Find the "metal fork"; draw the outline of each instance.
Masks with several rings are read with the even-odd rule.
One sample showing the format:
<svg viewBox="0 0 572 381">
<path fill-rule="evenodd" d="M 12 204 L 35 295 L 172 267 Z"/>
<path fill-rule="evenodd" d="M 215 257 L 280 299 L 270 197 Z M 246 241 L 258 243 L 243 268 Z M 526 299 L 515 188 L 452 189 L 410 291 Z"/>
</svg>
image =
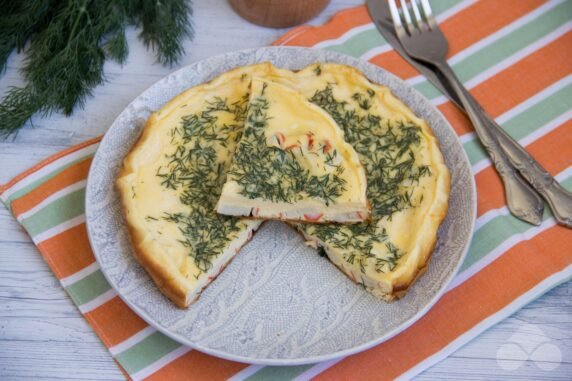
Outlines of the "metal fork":
<svg viewBox="0 0 572 381">
<path fill-rule="evenodd" d="M 474 126 L 478 137 L 489 154 L 505 186 L 506 204 L 513 215 L 528 222 L 537 224 L 541 222 L 542 201 L 530 187 L 514 170 L 513 164 L 519 171 L 550 204 L 558 223 L 572 228 L 572 194 L 563 188 L 542 168 L 526 152 L 521 146 L 511 141 L 507 134 L 493 132 L 485 121 L 487 117 L 482 108 L 464 87 L 446 61 L 448 46 L 447 40 L 437 25 L 427 0 L 410 0 L 410 6 L 405 0 L 401 0 L 401 9 L 397 7 L 395 0 L 389 0 L 389 6 L 396 34 L 406 52 L 413 58 L 431 65 L 446 79 L 459 98 Z M 504 154 L 499 144 L 503 146 L 508 158 Z"/>
</svg>

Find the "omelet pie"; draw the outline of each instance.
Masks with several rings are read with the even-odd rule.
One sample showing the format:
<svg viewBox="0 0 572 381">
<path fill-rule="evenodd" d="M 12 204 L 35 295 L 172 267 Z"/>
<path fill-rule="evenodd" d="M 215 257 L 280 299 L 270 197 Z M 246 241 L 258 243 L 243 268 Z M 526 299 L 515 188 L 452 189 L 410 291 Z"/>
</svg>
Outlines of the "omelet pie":
<svg viewBox="0 0 572 381">
<path fill-rule="evenodd" d="M 260 77 L 252 78 L 249 108 L 243 134 L 238 146 L 217 206 L 218 213 L 239 216 L 250 216 L 261 219 L 300 220 L 314 222 L 332 222 L 351 223 L 363 221 L 370 218 L 366 195 L 366 181 L 365 172 L 354 149 L 344 141 L 344 133 L 328 113 L 304 98 L 301 94 L 289 87 Z"/>
<path fill-rule="evenodd" d="M 176 97 L 161 109 L 151 115 L 140 138 L 125 159 L 116 183 L 119 192 L 136 258 L 147 271 L 160 290 L 179 307 L 187 307 L 229 262 L 261 223 L 255 220 L 219 215 L 215 210 L 235 148 L 242 134 L 248 102 L 251 75 L 268 76 L 281 75 L 282 71 L 266 63 L 237 69 L 226 73 L 206 84 L 192 88 Z"/>
<path fill-rule="evenodd" d="M 309 66 L 296 74 L 296 82 L 285 81 L 310 101 L 327 112 L 344 131 L 346 139 L 356 150 L 365 169 L 367 178 L 367 196 L 371 206 L 371 220 L 353 225 L 329 224 L 295 224 L 296 228 L 308 239 L 309 244 L 321 248 L 332 262 L 354 281 L 378 297 L 389 300 L 401 297 L 413 283 L 426 269 L 435 245 L 439 226 L 446 216 L 450 189 L 450 174 L 444 162 L 437 140 L 426 122 L 418 117 L 387 88 L 370 82 L 363 74 L 351 67 L 335 64 L 324 63 Z"/>
<path fill-rule="evenodd" d="M 231 166 L 248 119 L 255 111 L 249 108 L 252 81 L 256 92 L 265 82 L 268 94 L 296 92 L 298 98 L 291 95 L 279 99 L 294 99 L 306 105 L 295 110 L 317 109 L 300 100 L 300 96 L 329 115 L 343 132 L 343 139 L 352 146 L 365 173 L 365 193 L 370 209 L 368 220 L 350 224 L 288 222 L 305 236 L 309 244 L 324 252 L 330 260 L 350 278 L 378 297 L 389 300 L 401 297 L 428 265 L 437 237 L 437 231 L 447 212 L 450 178 L 436 139 L 424 120 L 419 118 L 386 88 L 372 83 L 358 71 L 348 66 L 319 62 L 297 72 L 275 68 L 267 62 L 232 70 L 205 84 L 185 91 L 151 116 L 139 140 L 126 157 L 116 182 L 136 258 L 148 272 L 161 291 L 180 307 L 187 307 L 231 260 L 260 224 L 262 220 L 219 214 L 216 210 L 226 180 L 237 174 Z M 336 175 L 336 169 L 323 167 L 325 154 L 331 152 L 319 131 L 310 139 L 306 133 L 280 135 L 271 128 L 265 130 L 261 146 L 290 154 L 310 176 Z M 360 172 L 343 164 L 345 191 L 352 195 L 345 202 L 358 194 Z M 314 162 L 300 160 L 302 155 L 317 151 L 319 158 Z M 286 148 L 291 144 L 301 144 L 296 154 Z M 272 117 L 290 120 L 294 116 L 278 113 Z M 349 154 L 343 163 L 350 163 L 354 155 Z M 331 146 L 345 147 L 339 141 Z M 346 171 L 358 176 L 347 176 Z M 322 197 L 322 206 L 328 206 Z"/>
</svg>

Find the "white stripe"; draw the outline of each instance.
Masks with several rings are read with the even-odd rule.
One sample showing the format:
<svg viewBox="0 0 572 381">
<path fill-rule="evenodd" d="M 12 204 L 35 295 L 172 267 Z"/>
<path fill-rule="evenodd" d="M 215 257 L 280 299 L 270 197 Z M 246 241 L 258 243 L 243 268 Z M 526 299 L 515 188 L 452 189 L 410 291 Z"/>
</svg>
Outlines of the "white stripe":
<svg viewBox="0 0 572 381">
<path fill-rule="evenodd" d="M 63 287 L 68 287 L 68 286 L 77 282 L 99 270 L 100 266 L 97 261 L 67 277 L 60 279 L 60 283 L 61 283 Z"/>
<path fill-rule="evenodd" d="M 565 77 L 540 91 L 533 96 L 527 99 L 516 106 L 500 115 L 495 119 L 497 123 L 502 124 L 520 114 L 535 105 L 566 87 L 572 83 L 572 74 Z"/>
<path fill-rule="evenodd" d="M 572 26 L 572 21 L 566 23 L 542 38 L 529 45 L 512 55 L 506 58 L 473 78 L 465 83 L 465 88 L 472 88 L 490 78 L 541 48 L 557 39 L 569 31 Z"/>
<path fill-rule="evenodd" d="M 504 70 L 513 65 L 517 62 L 559 38 L 570 30 L 572 26 L 572 21 L 563 25 L 539 40 L 529 45 L 512 55 L 506 58 L 484 71 L 464 83 L 465 88 L 469 89 L 469 90 L 484 82 Z M 430 100 L 435 107 L 437 107 L 449 101 L 447 97 L 443 95 L 437 97 Z M 407 82 L 411 84 L 408 80 Z"/>
<path fill-rule="evenodd" d="M 527 46 L 510 56 L 498 62 L 486 70 L 478 74 L 474 77 L 464 83 L 465 88 L 472 89 L 478 85 L 493 77 L 502 71 L 508 68 L 529 55 L 549 44 L 568 32 L 572 29 L 572 21 L 571 21 L 564 24 L 547 35 Z M 449 101 L 449 98 L 444 95 L 440 95 L 430 100 L 431 104 L 437 107 Z M 421 82 L 426 82 L 425 78 L 421 76 L 421 80 L 413 78 L 405 81 L 412 86 Z"/>
<path fill-rule="evenodd" d="M 522 242 L 532 239 L 532 238 L 557 224 L 553 218 L 549 218 L 540 225 L 529 229 L 522 233 L 519 233 L 512 236 L 499 245 L 485 256 L 456 276 L 449 285 L 446 292 L 450 291 L 466 281 L 482 270 L 497 259 L 503 255 L 514 246 Z"/>
<path fill-rule="evenodd" d="M 99 296 L 88 302 L 78 306 L 79 310 L 84 314 L 93 310 L 104 304 L 112 299 L 118 295 L 116 291 L 112 288 Z"/>
<path fill-rule="evenodd" d="M 306 31 L 308 29 L 300 29 L 291 35 L 286 39 L 279 44 L 279 46 L 283 46 L 287 44 L 288 42 Z"/>
<path fill-rule="evenodd" d="M 17 216 L 17 219 L 21 224 L 23 220 L 28 218 L 49 204 L 58 199 L 74 192 L 80 189 L 85 188 L 87 180 L 83 180 L 76 183 L 66 187 L 54 193 L 27 211 L 22 213 Z"/>
<path fill-rule="evenodd" d="M 452 66 L 480 50 L 492 44 L 501 38 L 509 34 L 537 18 L 551 9 L 562 3 L 564 0 L 548 2 L 513 22 L 464 49 L 448 59 L 448 63 Z M 414 85 L 425 81 L 425 77 L 419 74 L 418 76 L 408 79 L 407 83 Z"/>
<path fill-rule="evenodd" d="M 148 377 L 149 376 L 162 368 L 171 362 L 191 351 L 191 348 L 184 346 L 182 346 L 166 355 L 152 364 L 135 373 L 130 375 L 134 381 L 138 381 Z"/>
<path fill-rule="evenodd" d="M 313 46 L 315 48 L 323 48 L 328 47 L 334 45 L 340 45 L 342 44 L 356 35 L 362 32 L 375 29 L 375 26 L 372 22 L 367 24 L 358 26 L 351 29 L 343 34 L 339 37 L 332 39 L 322 41 L 318 43 Z"/>
<path fill-rule="evenodd" d="M 371 49 L 366 52 L 359 57 L 360 59 L 368 61 L 376 56 L 392 50 L 392 48 L 389 44 L 385 44 Z"/>
<path fill-rule="evenodd" d="M 129 349 L 135 345 L 139 343 L 157 331 L 153 327 L 149 326 L 138 332 L 127 339 L 116 345 L 109 348 L 109 350 L 113 356 L 115 356 Z"/>
<path fill-rule="evenodd" d="M 475 176 L 482 171 L 487 168 L 492 164 L 491 160 L 487 157 L 488 158 L 483 159 L 472 166 L 471 169 L 473 176 Z"/>
<path fill-rule="evenodd" d="M 427 358 L 398 377 L 398 380 L 409 380 L 418 374 L 436 364 L 446 358 L 464 345 L 469 342 L 489 328 L 513 314 L 521 308 L 545 293 L 548 289 L 553 287 L 572 277 L 572 264 L 563 270 L 548 277 L 531 289 L 497 312 L 482 321 L 450 343 L 440 351 Z"/>
<path fill-rule="evenodd" d="M 526 146 L 557 128 L 571 119 L 572 119 L 572 110 L 570 110 L 549 122 L 539 129 L 536 130 L 527 136 L 523 137 L 519 142 L 522 146 Z"/>
<path fill-rule="evenodd" d="M 479 272 L 518 243 L 525 240 L 529 240 L 556 224 L 556 222 L 553 218 L 549 218 L 539 226 L 532 227 L 525 232 L 514 235 L 510 237 L 492 251 L 469 267 L 456 275 L 446 290 L 449 291 L 461 284 Z M 475 226 L 475 232 L 494 218 L 504 216 L 509 214 L 508 208 L 505 206 L 501 208 L 490 210 L 477 219 Z M 560 182 L 572 177 L 572 165 L 555 176 L 555 179 Z"/>
<path fill-rule="evenodd" d="M 476 3 L 476 0 L 466 0 L 446 10 L 435 16 L 436 20 L 436 21 L 440 23 L 458 13 L 468 7 Z"/>
<path fill-rule="evenodd" d="M 344 359 L 346 358 L 344 357 L 332 360 L 323 362 L 316 365 L 297 376 L 293 381 L 308 381 L 310 380 L 327 369 L 333 366 Z"/>
<path fill-rule="evenodd" d="M 250 365 L 232 376 L 226 381 L 242 381 L 254 374 L 266 366 L 262 365 Z"/>
<path fill-rule="evenodd" d="M 61 167 L 81 158 L 86 157 L 92 154 L 96 151 L 99 144 L 94 142 L 93 144 L 72 153 L 64 156 L 47 165 L 42 168 L 19 181 L 7 190 L 0 196 L 5 203 L 11 195 L 31 184 L 37 180 L 57 170 Z"/>
<path fill-rule="evenodd" d="M 556 175 L 555 178 L 558 182 L 561 182 L 572 176 L 572 166 L 570 166 L 570 167 Z"/>
<path fill-rule="evenodd" d="M 60 224 L 41 233 L 33 237 L 32 238 L 33 242 L 37 245 L 42 242 L 66 231 L 85 222 L 85 213 L 78 216 Z"/>
<path fill-rule="evenodd" d="M 475 225 L 475 232 L 481 229 L 482 227 L 495 218 L 507 215 L 509 214 L 509 209 L 505 206 L 497 209 L 492 209 L 488 211 L 482 215 L 478 218 L 477 219 Z"/>
<path fill-rule="evenodd" d="M 476 133 L 474 132 L 469 132 L 464 134 L 459 137 L 460 142 L 464 145 L 466 143 L 477 138 Z"/>
<path fill-rule="evenodd" d="M 444 11 L 436 16 L 437 22 L 442 22 L 447 19 L 466 8 L 476 3 L 476 0 L 466 0 Z M 376 56 L 386 52 L 392 50 L 392 46 L 386 43 L 384 45 L 378 46 L 367 51 L 362 55 L 359 58 L 368 61 Z M 322 43 L 315 45 L 316 47 Z M 372 23 L 368 25 L 373 25 Z"/>
<path fill-rule="evenodd" d="M 572 83 L 572 75 L 569 75 L 556 82 L 517 105 L 496 118 L 494 119 L 499 125 L 504 123 L 525 112 L 534 106 Z M 460 136 L 459 139 L 462 144 L 477 138 L 476 134 L 473 132 L 469 132 Z"/>
<path fill-rule="evenodd" d="M 559 116 L 547 123 L 545 125 L 519 140 L 518 143 L 523 147 L 528 145 L 545 135 L 549 133 L 557 128 L 567 121 L 572 117 L 572 111 L 568 111 L 563 114 Z M 471 169 L 474 175 L 476 175 L 483 170 L 489 167 L 492 163 L 490 159 L 487 157 L 472 165 Z"/>
<path fill-rule="evenodd" d="M 496 41 L 504 37 L 534 20 L 543 14 L 561 4 L 565 0 L 560 0 L 558 1 L 552 1 L 548 2 L 513 22 L 509 24 L 490 35 L 480 40 L 474 44 L 458 53 L 449 59 L 448 61 L 451 66 L 463 60 L 478 51 L 492 44 Z"/>
</svg>

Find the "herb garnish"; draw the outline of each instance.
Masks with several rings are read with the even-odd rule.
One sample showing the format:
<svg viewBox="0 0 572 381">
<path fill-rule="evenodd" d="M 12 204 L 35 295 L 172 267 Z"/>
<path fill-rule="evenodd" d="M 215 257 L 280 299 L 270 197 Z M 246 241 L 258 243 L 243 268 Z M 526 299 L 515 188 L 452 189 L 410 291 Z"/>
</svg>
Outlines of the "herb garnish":
<svg viewBox="0 0 572 381">
<path fill-rule="evenodd" d="M 139 37 L 147 48 L 153 48 L 160 63 L 170 65 L 176 63 L 184 55 L 183 40 L 194 35 L 190 19 L 192 12 L 192 3 L 184 0 L 156 1 L 130 0 L 75 0 L 69 1 L 41 0 L 35 1 L 2 1 L 0 18 L 0 74 L 5 70 L 7 60 L 12 51 L 23 52 L 27 57 L 22 71 L 27 83 L 24 87 L 11 87 L 0 104 L 0 139 L 17 132 L 33 115 L 47 116 L 56 111 L 69 116 L 76 105 L 82 106 L 87 98 L 91 96 L 94 88 L 105 81 L 104 64 L 108 58 L 123 64 L 128 56 L 128 44 L 125 31 L 128 25 L 140 27 Z"/>
<path fill-rule="evenodd" d="M 333 172 L 318 176 L 311 174 L 308 169 L 304 169 L 296 158 L 296 154 L 303 154 L 302 150 L 288 150 L 268 145 L 265 130 L 269 121 L 268 112 L 270 105 L 264 94 L 266 87 L 264 83 L 260 95 L 252 97 L 242 139 L 233 159 L 233 163 L 228 175 L 228 181 L 236 181 L 240 186 L 240 194 L 251 199 L 259 198 L 276 202 L 282 202 L 293 203 L 309 197 L 321 200 L 328 206 L 344 193 L 346 181 L 341 177 L 344 168 L 338 165 Z M 333 166 L 332 161 L 336 154 L 334 150 L 330 155 L 329 164 Z"/>
<path fill-rule="evenodd" d="M 335 248 L 343 249 L 342 253 L 347 263 L 359 266 L 361 272 L 365 273 L 367 265 L 371 263 L 376 272 L 382 273 L 393 270 L 404 253 L 389 239 L 385 228 L 378 229 L 378 222 L 383 219 L 390 219 L 394 213 L 415 206 L 418 201 L 412 200 L 413 191 L 403 183 L 418 183 L 420 178 L 431 175 L 430 167 L 416 164 L 414 147 L 421 144 L 421 129 L 412 123 L 397 122 L 385 120 L 371 112 L 371 99 L 376 93 L 368 88 L 365 93 L 355 93 L 352 97 L 353 103 L 336 100 L 333 93 L 334 84 L 330 83 L 324 89 L 316 91 L 309 100 L 329 113 L 344 131 L 346 139 L 356 150 L 365 169 L 368 180 L 367 195 L 371 203 L 372 221 L 349 225 L 319 225 L 297 224 L 297 228 Z M 384 256 L 379 256 L 379 250 L 383 250 Z"/>
<path fill-rule="evenodd" d="M 215 207 L 226 178 L 226 173 L 230 164 L 230 156 L 216 154 L 222 150 L 232 153 L 242 133 L 242 128 L 246 113 L 248 98 L 246 97 L 229 105 L 226 99 L 216 97 L 206 102 L 203 110 L 183 117 L 179 126 L 172 128 L 170 134 L 173 151 L 166 155 L 169 164 L 157 168 L 156 175 L 164 188 L 177 192 L 180 202 L 189 207 L 190 211 L 186 213 L 163 214 L 160 219 L 176 224 L 185 239 L 178 241 L 186 248 L 200 272 L 205 272 L 212 268 L 212 262 L 246 225 L 237 218 L 216 214 Z M 220 123 L 219 118 L 220 113 L 232 114 L 232 123 Z M 147 219 L 155 219 L 148 215 Z"/>
</svg>

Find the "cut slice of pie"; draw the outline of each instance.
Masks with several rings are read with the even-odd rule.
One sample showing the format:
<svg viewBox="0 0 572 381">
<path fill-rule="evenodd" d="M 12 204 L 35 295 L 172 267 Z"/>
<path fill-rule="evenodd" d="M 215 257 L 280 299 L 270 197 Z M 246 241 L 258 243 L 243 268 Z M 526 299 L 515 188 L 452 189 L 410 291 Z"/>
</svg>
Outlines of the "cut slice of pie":
<svg viewBox="0 0 572 381">
<path fill-rule="evenodd" d="M 330 115 L 304 98 L 301 94 L 291 88 L 264 78 L 252 79 L 249 109 L 243 132 L 217 206 L 217 212 L 227 215 L 296 221 L 356 223 L 369 219 L 369 210 L 366 194 L 366 179 L 364 169 L 355 150 L 344 139 L 344 134 Z"/>
</svg>

